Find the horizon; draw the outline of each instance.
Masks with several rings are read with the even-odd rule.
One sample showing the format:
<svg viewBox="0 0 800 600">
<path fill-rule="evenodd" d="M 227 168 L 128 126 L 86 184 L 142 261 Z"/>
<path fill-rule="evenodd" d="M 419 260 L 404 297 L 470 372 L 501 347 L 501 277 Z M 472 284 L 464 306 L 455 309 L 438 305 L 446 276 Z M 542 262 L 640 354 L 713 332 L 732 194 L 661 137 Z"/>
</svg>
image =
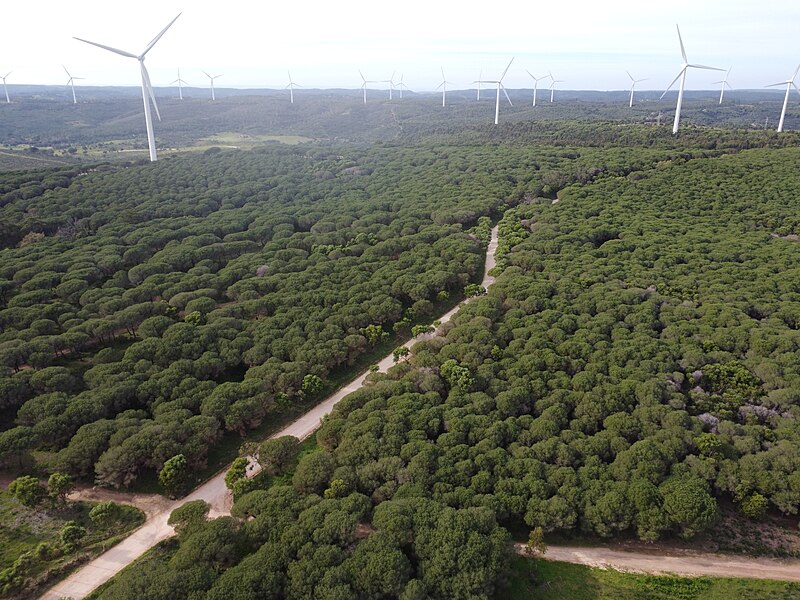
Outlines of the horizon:
<svg viewBox="0 0 800 600">
<path fill-rule="evenodd" d="M 731 70 L 729 82 L 734 89 L 758 89 L 787 79 L 800 60 L 794 29 L 800 21 L 800 6 L 786 6 L 780 0 L 766 0 L 760 4 L 714 0 L 699 7 L 688 0 L 678 0 L 668 21 L 663 9 L 644 10 L 632 0 L 615 0 L 601 9 L 552 6 L 517 12 L 540 23 L 569 25 L 532 28 L 527 18 L 503 19 L 500 34 L 487 28 L 483 11 L 451 4 L 431 6 L 416 0 L 388 17 L 363 0 L 336 7 L 321 3 L 299 6 L 251 7 L 234 0 L 227 11 L 212 10 L 204 4 L 188 8 L 149 53 L 146 62 L 154 87 L 168 87 L 180 68 L 190 87 L 205 88 L 209 82 L 201 70 L 222 75 L 215 85 L 227 89 L 282 89 L 288 82 L 287 70 L 298 85 L 313 89 L 358 89 L 361 84 L 359 69 L 367 79 L 382 80 L 404 76 L 404 82 L 415 92 L 433 92 L 441 80 L 441 67 L 456 89 L 468 89 L 477 78 L 497 78 L 512 56 L 514 61 L 503 83 L 510 89 L 531 89 L 533 82 L 525 69 L 537 76 L 551 72 L 564 81 L 558 89 L 594 91 L 630 90 L 626 69 L 637 79 L 647 79 L 642 90 L 663 91 L 678 72 L 682 61 L 675 23 L 679 23 L 689 61 Z M 139 76 L 133 61 L 73 39 L 79 37 L 135 53 L 142 52 L 148 41 L 181 11 L 180 3 L 170 0 L 156 3 L 151 0 L 113 15 L 99 0 L 88 0 L 77 12 L 73 6 L 55 4 L 49 7 L 47 22 L 40 20 L 41 7 L 20 4 L 6 8 L 7 28 L 0 43 L 0 75 L 11 71 L 10 85 L 66 85 L 62 62 L 73 76 L 86 78 L 76 82 L 76 87 L 138 86 Z M 686 90 L 712 90 L 725 72 L 691 70 L 687 77 Z M 43 40 L 31 46 L 30 39 Z"/>
</svg>

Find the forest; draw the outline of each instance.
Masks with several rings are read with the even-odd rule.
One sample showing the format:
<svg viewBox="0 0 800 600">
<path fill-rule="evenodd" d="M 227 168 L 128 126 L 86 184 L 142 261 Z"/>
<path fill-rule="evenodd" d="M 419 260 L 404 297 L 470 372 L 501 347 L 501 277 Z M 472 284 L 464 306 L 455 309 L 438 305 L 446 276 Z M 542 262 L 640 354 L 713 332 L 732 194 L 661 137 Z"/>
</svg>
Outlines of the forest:
<svg viewBox="0 0 800 600">
<path fill-rule="evenodd" d="M 795 518 L 800 504 L 800 245 L 799 153 L 790 136 L 710 130 L 668 140 L 643 126 L 626 126 L 615 142 L 612 125 L 572 123 L 562 128 L 431 130 L 426 137 L 369 145 L 273 145 L 247 152 L 215 149 L 149 164 L 106 164 L 0 175 L 0 462 L 10 473 L 64 473 L 83 481 L 124 488 L 158 473 L 167 492 L 175 469 L 200 470 L 224 436 L 238 436 L 321 394 L 333 377 L 383 342 L 409 334 L 414 323 L 431 321 L 481 272 L 488 222 L 500 222 L 497 281 L 485 295 L 462 308 L 441 336 L 420 343 L 387 374 L 371 374 L 368 385 L 344 399 L 324 422 L 311 449 L 301 453 L 292 441 L 262 445 L 257 454 L 266 474 L 239 486 L 231 474 L 235 502 L 231 516 L 207 521 L 204 503 L 189 503 L 171 515 L 178 535 L 96 594 L 103 598 L 501 598 L 509 582 L 510 531 L 539 528 L 547 535 L 689 539 L 716 526 L 721 502 L 731 502 L 750 520 L 777 513 Z"/>
</svg>

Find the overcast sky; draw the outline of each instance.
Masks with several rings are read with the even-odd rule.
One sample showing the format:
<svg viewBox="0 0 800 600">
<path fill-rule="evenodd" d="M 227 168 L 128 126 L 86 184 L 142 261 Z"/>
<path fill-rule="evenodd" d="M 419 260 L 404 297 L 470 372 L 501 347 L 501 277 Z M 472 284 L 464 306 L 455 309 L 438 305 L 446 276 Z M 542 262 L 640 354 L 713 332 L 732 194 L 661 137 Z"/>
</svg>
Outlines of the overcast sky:
<svg viewBox="0 0 800 600">
<path fill-rule="evenodd" d="M 538 77 L 552 71 L 563 89 L 627 89 L 630 84 L 625 69 L 638 78 L 649 78 L 639 89 L 664 89 L 678 72 L 681 58 L 675 23 L 680 25 L 689 61 L 724 68 L 733 67 L 729 81 L 734 88 L 756 88 L 787 79 L 800 61 L 800 2 L 793 0 L 673 0 L 664 3 L 639 0 L 566 0 L 498 2 L 489 1 L 411 0 L 383 2 L 379 0 L 207 1 L 142 0 L 124 3 L 111 0 L 17 0 L 3 3 L 0 42 L 0 75 L 13 71 L 7 83 L 66 84 L 62 63 L 85 85 L 139 85 L 136 62 L 71 39 L 76 36 L 137 53 L 178 13 L 184 13 L 148 55 L 146 61 L 154 86 L 167 85 L 176 78 L 177 67 L 189 85 L 204 86 L 209 82 L 200 70 L 222 75 L 216 87 L 284 87 L 289 69 L 298 85 L 322 88 L 358 88 L 361 84 L 359 68 L 369 80 L 387 80 L 394 70 L 415 91 L 431 90 L 441 82 L 440 65 L 455 88 L 469 88 L 482 70 L 484 78 L 497 78 L 513 55 L 515 60 L 504 82 L 507 88 L 532 87 L 526 68 Z M 687 89 L 710 89 L 721 74 L 696 70 L 687 77 Z"/>
</svg>

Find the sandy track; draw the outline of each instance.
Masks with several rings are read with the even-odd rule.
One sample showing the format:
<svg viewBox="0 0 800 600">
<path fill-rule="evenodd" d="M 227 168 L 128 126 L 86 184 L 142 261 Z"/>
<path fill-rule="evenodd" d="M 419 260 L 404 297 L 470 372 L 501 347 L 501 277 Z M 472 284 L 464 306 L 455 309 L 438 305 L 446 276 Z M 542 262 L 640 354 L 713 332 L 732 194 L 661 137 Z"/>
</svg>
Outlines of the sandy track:
<svg viewBox="0 0 800 600">
<path fill-rule="evenodd" d="M 41 596 L 42 600 L 57 600 L 64 597 L 70 597 L 76 600 L 83 598 L 159 542 L 173 535 L 175 530 L 166 523 L 170 514 L 174 509 L 188 501 L 202 499 L 211 505 L 209 516 L 214 517 L 230 514 L 232 498 L 224 480 L 227 467 L 180 501 L 163 500 L 163 506 L 142 500 L 136 503 L 131 494 L 103 491 L 93 492 L 106 499 L 113 499 L 138 506 L 147 512 L 147 520 L 141 527 L 124 540 L 75 572 Z M 318 429 L 322 420 L 342 398 L 361 387 L 369 371 L 367 370 L 316 406 L 271 437 L 293 436 L 303 440 Z M 495 265 L 495 254 L 497 246 L 498 227 L 494 226 L 488 247 L 482 284 L 485 288 L 494 283 L 495 278 L 487 274 Z M 467 299 L 439 318 L 442 325 L 448 322 L 469 299 Z M 378 363 L 380 372 L 386 371 L 395 363 L 390 353 Z M 260 471 L 260 466 L 252 460 L 248 470 L 248 476 L 252 477 Z M 410 347 L 428 335 L 411 339 L 403 345 Z M 84 489 L 81 495 L 92 493 Z"/>
<path fill-rule="evenodd" d="M 653 553 L 642 551 L 636 552 L 620 550 L 608 547 L 548 546 L 544 559 L 585 565 L 595 567 L 653 574 L 674 574 L 686 576 L 706 576 L 800 581 L 800 560 L 739 557 L 735 556 L 687 551 L 667 551 L 654 549 Z M 517 553 L 524 554 L 525 544 L 516 544 Z"/>
</svg>

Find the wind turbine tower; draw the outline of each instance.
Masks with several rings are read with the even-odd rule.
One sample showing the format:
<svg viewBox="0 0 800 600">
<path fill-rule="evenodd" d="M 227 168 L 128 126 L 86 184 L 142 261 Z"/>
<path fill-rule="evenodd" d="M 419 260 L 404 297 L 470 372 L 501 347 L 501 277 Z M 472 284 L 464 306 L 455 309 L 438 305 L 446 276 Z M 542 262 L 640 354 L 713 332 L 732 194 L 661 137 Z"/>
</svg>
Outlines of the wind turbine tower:
<svg viewBox="0 0 800 600">
<path fill-rule="evenodd" d="M 403 80 L 404 76 L 402 73 L 400 79 L 398 86 L 399 92 L 399 98 L 402 99 L 403 97 L 403 91 L 404 89 L 409 90 L 408 86 L 405 85 Z"/>
<path fill-rule="evenodd" d="M 363 91 L 363 103 L 366 104 L 367 102 L 367 84 L 370 83 L 379 83 L 376 81 L 368 80 L 367 81 L 363 75 L 363 74 L 359 69 L 359 73 L 362 79 L 362 84 L 361 88 Z"/>
<path fill-rule="evenodd" d="M 187 83 L 181 79 L 179 67 L 178 69 L 178 78 L 172 82 L 171 83 L 170 85 L 177 83 L 179 88 L 179 99 L 183 101 L 182 92 L 182 85 Z"/>
<path fill-rule="evenodd" d="M 549 72 L 549 77 L 551 78 L 550 91 L 550 103 L 554 103 L 554 97 L 555 85 L 558 83 L 564 82 L 564 80 L 559 80 L 555 79 L 551 72 L 550 74 Z"/>
<path fill-rule="evenodd" d="M 210 82 L 210 85 L 212 101 L 215 101 L 215 93 L 214 80 L 222 76 L 222 74 L 217 75 L 212 77 L 207 72 L 203 71 L 202 72 L 209 78 Z"/>
<path fill-rule="evenodd" d="M 293 89 L 296 87 L 303 87 L 293 82 L 293 80 L 289 71 L 287 71 L 289 80 L 289 84 L 284 88 L 290 90 L 290 103 L 294 104 L 293 103 Z"/>
<path fill-rule="evenodd" d="M 439 86 L 436 87 L 437 91 L 440 87 L 442 90 L 442 106 L 445 107 L 446 105 L 446 87 L 448 83 L 452 85 L 452 82 L 447 81 L 442 67 L 440 66 L 443 79 Z"/>
<path fill-rule="evenodd" d="M 511 106 L 513 105 L 502 82 L 514 59 L 513 56 L 507 66 L 498 80 L 480 80 L 474 83 L 496 84 L 496 90 L 495 123 L 496 126 L 499 122 L 500 92 L 502 90 Z"/>
<path fill-rule="evenodd" d="M 480 101 L 481 90 L 482 70 L 482 68 L 479 72 L 479 79 L 476 81 L 477 85 L 477 101 Z"/>
<path fill-rule="evenodd" d="M 640 82 L 646 81 L 648 79 L 634 79 L 630 72 L 626 71 L 626 72 L 632 83 L 630 92 L 629 108 L 633 106 L 633 102 L 635 85 Z"/>
<path fill-rule="evenodd" d="M 10 101 L 6 83 L 7 76 L 8 77 L 13 72 L 9 72 L 4 76 L 0 76 L 0 79 L 2 79 L 5 94 L 7 103 L 10 103 Z"/>
<path fill-rule="evenodd" d="M 800 94 L 800 90 L 794 82 L 800 69 L 800 65 L 798 65 L 791 78 L 786 81 L 773 84 L 766 87 L 773 87 L 786 85 L 786 90 L 782 110 L 777 132 L 782 132 L 784 124 L 786 110 L 787 108 L 789 95 L 792 87 Z"/>
<path fill-rule="evenodd" d="M 394 83 L 393 79 L 396 72 L 394 70 L 389 80 L 384 80 L 380 82 L 383 83 L 388 83 L 389 87 L 389 100 L 393 100 L 393 92 L 395 84 Z"/>
<path fill-rule="evenodd" d="M 680 71 L 676 77 L 661 96 L 661 99 L 680 78 L 680 83 L 677 104 L 672 133 L 677 134 L 679 128 L 680 118 L 680 114 L 684 91 L 686 75 L 688 69 L 693 68 L 709 70 L 723 71 L 723 69 L 696 64 L 689 64 L 678 25 L 676 24 L 683 61 Z"/>
<path fill-rule="evenodd" d="M 727 80 L 729 75 L 732 68 L 731 66 L 726 73 L 725 77 L 721 81 L 713 82 L 716 84 L 721 84 L 721 91 L 719 101 L 719 103 L 721 106 L 723 98 L 725 89 L 726 86 L 732 89 L 730 85 Z"/>
<path fill-rule="evenodd" d="M 157 158 L 150 105 L 148 98 L 152 101 L 157 116 L 160 122 L 160 116 L 151 82 L 147 71 L 144 62 L 146 55 L 179 17 L 181 13 L 179 13 L 146 47 L 142 53 L 138 55 L 128 52 L 79 38 L 75 39 L 104 49 L 126 57 L 133 58 L 139 61 L 142 85 L 142 91 L 150 157 L 151 162 L 155 162 Z"/>
<path fill-rule="evenodd" d="M 74 81 L 76 79 L 84 79 L 81 77 L 75 77 L 71 75 L 64 65 L 62 65 L 69 78 L 66 84 L 71 87 L 72 94 L 73 98 L 73 103 L 77 105 L 76 94 L 75 95 Z"/>
<path fill-rule="evenodd" d="M 538 81 L 546 79 L 551 76 L 549 75 L 543 76 L 538 78 L 532 75 L 531 72 L 526 69 L 526 71 L 529 75 L 534 81 L 533 99 L 532 106 L 535 107 L 536 105 L 537 90 L 538 86 Z"/>
</svg>

